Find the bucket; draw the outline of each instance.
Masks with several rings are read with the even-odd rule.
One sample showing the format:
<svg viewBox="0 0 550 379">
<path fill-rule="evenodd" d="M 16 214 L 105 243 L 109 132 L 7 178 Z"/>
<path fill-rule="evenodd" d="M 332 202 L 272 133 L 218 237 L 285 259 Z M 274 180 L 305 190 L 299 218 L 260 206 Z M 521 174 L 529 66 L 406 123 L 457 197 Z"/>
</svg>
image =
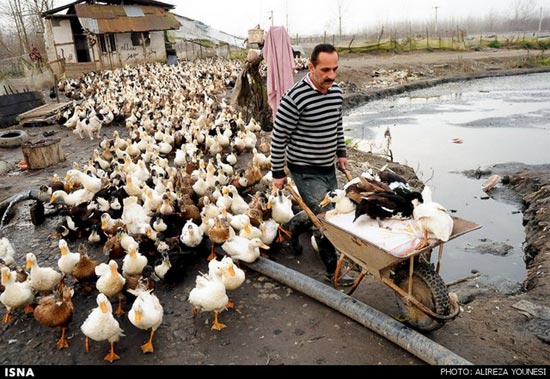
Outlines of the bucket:
<svg viewBox="0 0 550 379">
<path fill-rule="evenodd" d="M 248 42 L 251 43 L 255 43 L 262 44 L 264 41 L 264 30 L 262 29 L 250 29 L 248 32 Z"/>
</svg>

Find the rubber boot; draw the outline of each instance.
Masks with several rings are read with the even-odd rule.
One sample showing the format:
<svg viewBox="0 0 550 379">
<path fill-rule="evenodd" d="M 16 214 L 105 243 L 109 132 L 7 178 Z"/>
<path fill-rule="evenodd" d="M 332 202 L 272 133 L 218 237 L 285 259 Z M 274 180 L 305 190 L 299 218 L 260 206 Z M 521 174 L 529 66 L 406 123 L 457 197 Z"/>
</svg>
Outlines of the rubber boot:
<svg viewBox="0 0 550 379">
<path fill-rule="evenodd" d="M 302 254 L 303 248 L 300 243 L 300 235 L 311 228 L 312 222 L 305 211 L 299 211 L 290 221 L 283 225 L 283 228 L 291 232 L 292 233 L 291 242 L 291 246 L 296 256 Z"/>
<path fill-rule="evenodd" d="M 328 238 L 324 237 L 317 228 L 313 233 L 316 242 L 319 250 L 319 254 L 321 259 L 325 265 L 326 269 L 327 276 L 333 277 L 337 264 L 337 257 L 335 248 Z"/>
</svg>

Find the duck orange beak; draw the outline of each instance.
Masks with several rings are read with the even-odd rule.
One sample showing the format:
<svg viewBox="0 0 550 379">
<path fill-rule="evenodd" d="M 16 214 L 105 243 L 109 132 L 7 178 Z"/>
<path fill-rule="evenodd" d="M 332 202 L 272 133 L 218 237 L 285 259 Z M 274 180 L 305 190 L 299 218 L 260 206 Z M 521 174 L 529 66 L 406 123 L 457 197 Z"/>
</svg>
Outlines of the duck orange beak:
<svg viewBox="0 0 550 379">
<path fill-rule="evenodd" d="M 100 304 L 100 308 L 103 313 L 108 313 L 108 308 L 106 303 L 105 302 L 101 302 Z"/>
<path fill-rule="evenodd" d="M 136 323 L 140 323 L 141 322 L 142 314 L 141 312 L 136 310 L 135 313 L 135 321 Z"/>
<path fill-rule="evenodd" d="M 230 266 L 228 270 L 230 275 L 232 276 L 232 277 L 236 275 L 235 271 L 233 266 Z"/>
<path fill-rule="evenodd" d="M 323 207 L 327 205 L 331 202 L 330 198 L 327 196 L 325 196 L 325 197 L 319 205 L 321 207 Z"/>
<path fill-rule="evenodd" d="M 32 262 L 29 260 L 27 260 L 26 263 L 26 269 L 28 270 L 32 268 Z"/>
</svg>

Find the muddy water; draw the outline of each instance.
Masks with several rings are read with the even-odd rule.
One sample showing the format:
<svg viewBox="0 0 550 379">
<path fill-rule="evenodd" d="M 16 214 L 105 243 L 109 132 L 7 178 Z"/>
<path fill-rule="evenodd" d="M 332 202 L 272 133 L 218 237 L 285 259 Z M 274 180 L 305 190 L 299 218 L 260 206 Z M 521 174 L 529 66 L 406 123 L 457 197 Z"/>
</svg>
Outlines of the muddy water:
<svg viewBox="0 0 550 379">
<path fill-rule="evenodd" d="M 446 243 L 441 275 L 446 282 L 470 275 L 472 271 L 479 271 L 488 280 L 505 289 L 517 288 L 526 275 L 522 247 L 525 238 L 519 204 L 507 203 L 487 198 L 481 187 L 484 181 L 466 177 L 461 172 L 468 169 L 484 168 L 496 163 L 515 162 L 538 164 L 550 162 L 550 73 L 520 76 L 495 78 L 447 84 L 369 103 L 353 110 L 343 119 L 347 137 L 359 139 L 359 146 L 364 150 L 381 151 L 383 144 L 383 134 L 388 127 L 392 135 L 391 148 L 395 160 L 413 167 L 421 179 L 432 187 L 433 198 L 451 210 L 459 217 L 479 223 L 483 228 Z M 508 253 L 499 256 L 495 250 Z"/>
</svg>

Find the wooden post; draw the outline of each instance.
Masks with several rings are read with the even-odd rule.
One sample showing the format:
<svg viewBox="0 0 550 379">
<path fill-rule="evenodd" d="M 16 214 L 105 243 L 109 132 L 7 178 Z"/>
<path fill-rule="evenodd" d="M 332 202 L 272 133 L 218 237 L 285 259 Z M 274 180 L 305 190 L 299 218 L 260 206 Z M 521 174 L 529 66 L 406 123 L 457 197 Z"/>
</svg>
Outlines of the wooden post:
<svg viewBox="0 0 550 379">
<path fill-rule="evenodd" d="M 22 150 L 24 157 L 29 169 L 42 169 L 56 164 L 63 161 L 66 159 L 60 143 L 61 139 L 59 138 L 53 138 L 55 139 L 42 140 L 35 142 L 25 142 L 22 146 Z"/>
<path fill-rule="evenodd" d="M 426 32 L 427 46 L 428 51 L 430 47 L 429 44 L 429 32 L 427 27 L 426 30 Z"/>
<path fill-rule="evenodd" d="M 53 82 L 55 94 L 56 95 L 56 99 L 57 103 L 60 103 L 58 87 L 58 79 L 57 74 L 54 74 L 53 79 L 54 77 L 54 84 Z"/>
</svg>

